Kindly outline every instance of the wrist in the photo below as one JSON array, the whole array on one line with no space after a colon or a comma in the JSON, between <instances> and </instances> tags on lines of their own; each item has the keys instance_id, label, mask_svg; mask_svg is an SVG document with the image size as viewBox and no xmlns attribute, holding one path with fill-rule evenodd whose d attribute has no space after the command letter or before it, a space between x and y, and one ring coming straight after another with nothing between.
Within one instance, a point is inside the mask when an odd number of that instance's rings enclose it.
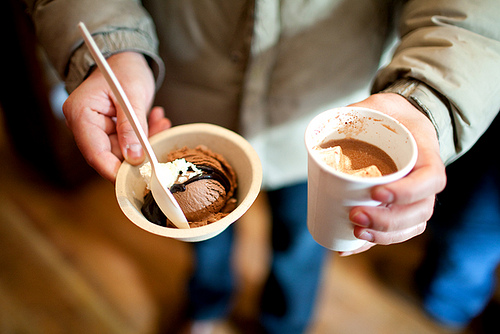
<instances>
[{"instance_id":1,"label":"wrist","mask_svg":"<svg viewBox=\"0 0 500 334\"><path fill-rule=\"evenodd\" d=\"M429 113L427 108L425 105L418 97L415 93L417 88L422 84L420 81L413 79L402 79L393 83L379 93L391 93L396 94L406 99L410 103L418 110L428 117L429 117Z\"/></svg>"},{"instance_id":2,"label":"wrist","mask_svg":"<svg viewBox=\"0 0 500 334\"><path fill-rule=\"evenodd\" d=\"M135 30L119 29L106 33L96 33L92 35L94 39L104 57L108 59L115 55L127 53L136 53L142 55L154 75L155 81L155 88L159 87L164 78L165 71L163 62L157 53L156 45ZM79 86L90 74L95 65L95 62L88 49L83 43L73 50L66 67L64 74L61 74L66 84L66 88L70 93Z\"/></svg>"}]
</instances>

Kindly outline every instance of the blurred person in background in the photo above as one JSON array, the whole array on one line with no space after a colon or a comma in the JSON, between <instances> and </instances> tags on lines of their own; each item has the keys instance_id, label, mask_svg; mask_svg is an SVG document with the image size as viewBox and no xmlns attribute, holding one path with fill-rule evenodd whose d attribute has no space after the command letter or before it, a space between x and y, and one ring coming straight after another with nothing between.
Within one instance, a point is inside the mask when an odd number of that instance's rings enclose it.
<instances>
[{"instance_id":1,"label":"blurred person in background","mask_svg":"<svg viewBox=\"0 0 500 334\"><path fill-rule=\"evenodd\" d=\"M438 195L435 213L429 223L430 242L427 248L426 257L416 274L417 285L420 291L424 310L438 322L446 327L457 330L463 330L469 325L482 327L492 333L500 328L495 316L490 319L487 314L473 322L487 307L494 294L497 283L497 268L500 262L500 166L495 156L499 142L500 120L498 116L490 127L470 151L454 163L447 167L448 184L444 191Z\"/></svg>"}]
</instances>

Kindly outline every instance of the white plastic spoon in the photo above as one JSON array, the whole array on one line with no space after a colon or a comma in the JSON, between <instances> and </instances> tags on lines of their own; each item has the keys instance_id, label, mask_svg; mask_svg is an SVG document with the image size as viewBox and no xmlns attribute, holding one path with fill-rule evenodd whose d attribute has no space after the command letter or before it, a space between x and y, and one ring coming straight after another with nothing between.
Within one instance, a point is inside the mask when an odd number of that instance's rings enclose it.
<instances>
[{"instance_id":1,"label":"white plastic spoon","mask_svg":"<svg viewBox=\"0 0 500 334\"><path fill-rule=\"evenodd\" d=\"M154 199L162 211L173 224L177 227L186 229L190 228L186 218L179 205L168 188L163 185L160 177L158 177L159 163L153 150L126 95L116 77L84 24L81 21L78 25L86 44L98 66L112 90L121 107L125 113L135 132L151 164L151 179L150 186Z\"/></svg>"}]
</instances>

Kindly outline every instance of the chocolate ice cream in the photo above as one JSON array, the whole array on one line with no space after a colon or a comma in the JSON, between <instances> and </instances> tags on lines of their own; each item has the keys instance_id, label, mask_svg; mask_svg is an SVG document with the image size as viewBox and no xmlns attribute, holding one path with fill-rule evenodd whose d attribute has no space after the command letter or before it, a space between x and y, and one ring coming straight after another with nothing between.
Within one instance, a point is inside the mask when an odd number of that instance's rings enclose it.
<instances>
[{"instance_id":1,"label":"chocolate ice cream","mask_svg":"<svg viewBox=\"0 0 500 334\"><path fill-rule=\"evenodd\" d=\"M394 162L389 155L379 148L366 142L354 139L342 139L338 140L332 140L322 144L316 148L318 152L318 156L328 165L341 172L362 177L376 177L390 174L396 172L397 168Z\"/></svg>"},{"instance_id":2,"label":"chocolate ice cream","mask_svg":"<svg viewBox=\"0 0 500 334\"><path fill-rule=\"evenodd\" d=\"M167 157L167 163L163 164L162 168L169 169L169 173L174 175L170 189L189 222L191 227L202 226L217 221L231 212L236 207L235 190L237 185L236 176L232 168L222 156L201 145L193 149L185 147L181 149L170 152ZM144 203L141 210L145 217L152 222L162 226L175 227L165 216L154 200L150 191L144 196ZM141 171L147 181L147 167L142 166Z\"/></svg>"}]
</instances>

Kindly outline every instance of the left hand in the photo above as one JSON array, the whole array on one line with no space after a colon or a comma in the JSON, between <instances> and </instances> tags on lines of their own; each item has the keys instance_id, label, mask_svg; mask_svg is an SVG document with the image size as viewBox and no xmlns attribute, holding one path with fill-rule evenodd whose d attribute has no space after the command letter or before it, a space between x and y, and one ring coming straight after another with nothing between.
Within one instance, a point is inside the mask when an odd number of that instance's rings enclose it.
<instances>
[{"instance_id":1,"label":"left hand","mask_svg":"<svg viewBox=\"0 0 500 334\"><path fill-rule=\"evenodd\" d=\"M403 97L392 93L374 94L363 101L350 106L364 107L380 111L396 119L408 128L417 143L418 157L414 168L408 175L397 181L384 185L374 187L371 192L372 200L381 201L381 205L374 207L354 207L350 212L350 219L354 225L354 234L357 238L369 241L365 246L350 252L340 252L340 255L345 256L362 252L372 247L376 244L386 245L403 242L423 233L426 227L426 223L433 213L436 194L442 191L446 184L445 167L439 155L439 145L435 129L429 119Z\"/></svg>"},{"instance_id":2,"label":"left hand","mask_svg":"<svg viewBox=\"0 0 500 334\"><path fill-rule=\"evenodd\" d=\"M74 134L75 141L86 160L96 171L111 182L115 182L118 169L124 159L134 165L142 163L145 156L139 141L125 114L121 109L104 77L99 69L95 69L92 73L72 92L64 104L63 109L68 126ZM135 52L123 52L111 56L107 60L109 64L129 99L140 122L146 134L152 135L170 127L171 123L165 116L162 107L151 107L155 91L154 75L143 55Z\"/></svg>"}]
</instances>

